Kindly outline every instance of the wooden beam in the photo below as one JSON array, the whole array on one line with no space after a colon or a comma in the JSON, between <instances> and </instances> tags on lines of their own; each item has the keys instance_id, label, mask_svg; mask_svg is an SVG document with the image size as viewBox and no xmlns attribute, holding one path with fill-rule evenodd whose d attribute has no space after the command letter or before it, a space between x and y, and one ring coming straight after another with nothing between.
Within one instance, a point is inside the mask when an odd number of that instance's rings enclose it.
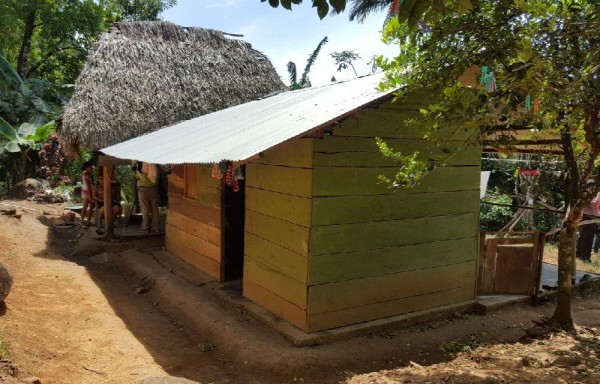
<instances>
[{"instance_id":1,"label":"wooden beam","mask_svg":"<svg viewBox=\"0 0 600 384\"><path fill-rule=\"evenodd\" d=\"M557 145L561 143L560 139L551 139L529 140L522 140L516 139L516 146L527 145ZM483 145L492 145L497 142L493 140L483 140Z\"/></svg>"},{"instance_id":2,"label":"wooden beam","mask_svg":"<svg viewBox=\"0 0 600 384\"><path fill-rule=\"evenodd\" d=\"M113 238L114 234L113 228L112 213L112 204L111 187L111 183L113 167L108 165L103 167L104 197L104 203L105 237L109 239Z\"/></svg>"},{"instance_id":3,"label":"wooden beam","mask_svg":"<svg viewBox=\"0 0 600 384\"><path fill-rule=\"evenodd\" d=\"M515 147L510 150L503 150L495 148L483 147L483 153L504 153L508 152L516 154L518 153L523 154L541 154L558 155L562 155L562 151L547 149L524 149Z\"/></svg>"}]
</instances>

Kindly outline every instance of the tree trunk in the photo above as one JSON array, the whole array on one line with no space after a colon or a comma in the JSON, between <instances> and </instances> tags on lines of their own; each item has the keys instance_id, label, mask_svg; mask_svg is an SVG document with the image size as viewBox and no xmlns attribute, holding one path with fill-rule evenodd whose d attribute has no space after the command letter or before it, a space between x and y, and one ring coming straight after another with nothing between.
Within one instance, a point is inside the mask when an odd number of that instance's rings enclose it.
<instances>
[{"instance_id":1,"label":"tree trunk","mask_svg":"<svg viewBox=\"0 0 600 384\"><path fill-rule=\"evenodd\" d=\"M26 18L25 23L22 42L17 62L17 72L23 79L27 77L28 71L28 61L32 43L32 39L35 27L36 15L36 9L34 8L28 13Z\"/></svg>"},{"instance_id":2,"label":"tree trunk","mask_svg":"<svg viewBox=\"0 0 600 384\"><path fill-rule=\"evenodd\" d=\"M551 319L552 322L564 329L573 329L573 323L571 309L571 295L572 287L571 280L573 264L575 261L574 243L579 220L579 213L568 211L563 222L559 237L558 262L558 281L557 304L555 311Z\"/></svg>"}]
</instances>

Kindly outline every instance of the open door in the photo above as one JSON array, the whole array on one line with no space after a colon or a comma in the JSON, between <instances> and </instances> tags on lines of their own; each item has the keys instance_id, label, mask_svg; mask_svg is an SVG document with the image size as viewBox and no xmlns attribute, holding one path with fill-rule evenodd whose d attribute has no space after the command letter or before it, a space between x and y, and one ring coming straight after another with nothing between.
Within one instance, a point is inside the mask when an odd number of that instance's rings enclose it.
<instances>
[{"instance_id":1,"label":"open door","mask_svg":"<svg viewBox=\"0 0 600 384\"><path fill-rule=\"evenodd\" d=\"M478 282L478 295L503 294L509 294L538 295L539 289L544 243L544 235L539 232L486 232L481 234L481 249L479 261Z\"/></svg>"},{"instance_id":2,"label":"open door","mask_svg":"<svg viewBox=\"0 0 600 384\"><path fill-rule=\"evenodd\" d=\"M245 201L245 179L239 179L238 182L239 191L236 192L231 186L224 185L224 206L224 259L223 263L224 273L224 279L229 280L240 279L243 274L244 250ZM242 164L242 173L245 174L245 166Z\"/></svg>"}]
</instances>

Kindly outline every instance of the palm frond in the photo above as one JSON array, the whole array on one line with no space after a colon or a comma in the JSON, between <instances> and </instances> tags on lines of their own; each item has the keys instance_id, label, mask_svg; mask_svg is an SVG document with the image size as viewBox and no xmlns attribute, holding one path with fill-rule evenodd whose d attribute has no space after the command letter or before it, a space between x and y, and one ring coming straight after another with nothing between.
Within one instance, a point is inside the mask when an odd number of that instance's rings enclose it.
<instances>
[{"instance_id":1,"label":"palm frond","mask_svg":"<svg viewBox=\"0 0 600 384\"><path fill-rule=\"evenodd\" d=\"M289 75L290 85L292 86L296 84L297 84L297 70L296 65L294 62L290 61L287 64L287 70Z\"/></svg>"},{"instance_id":2,"label":"palm frond","mask_svg":"<svg viewBox=\"0 0 600 384\"><path fill-rule=\"evenodd\" d=\"M389 9L394 0L351 0L352 4L352 8L350 9L349 18L350 21L356 21L360 23L364 22L367 16L372 13L382 11L388 9L388 15L386 19L389 19L391 15L389 15Z\"/></svg>"},{"instance_id":3,"label":"palm frond","mask_svg":"<svg viewBox=\"0 0 600 384\"><path fill-rule=\"evenodd\" d=\"M320 52L322 46L328 42L328 38L329 37L325 36L318 45L311 55L308 57L306 66L302 75L301 79L299 83L302 87L309 86L308 75Z\"/></svg>"}]
</instances>

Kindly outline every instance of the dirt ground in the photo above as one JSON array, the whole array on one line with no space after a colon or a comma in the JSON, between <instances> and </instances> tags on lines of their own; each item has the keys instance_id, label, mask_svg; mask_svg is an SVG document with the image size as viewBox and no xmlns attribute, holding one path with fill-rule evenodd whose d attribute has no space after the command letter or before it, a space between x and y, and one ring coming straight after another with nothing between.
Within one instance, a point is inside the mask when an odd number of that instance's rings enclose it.
<instances>
[{"instance_id":1,"label":"dirt ground","mask_svg":"<svg viewBox=\"0 0 600 384\"><path fill-rule=\"evenodd\" d=\"M117 243L110 243L93 239L93 229L53 230L51 220L62 215L63 205L45 205L24 201L3 201L0 210L16 204L20 218L0 214L0 260L15 275L13 288L5 303L0 305L0 357L0 382L19 382L37 377L43 383L138 383L147 378L168 376L184 378L202 383L439 383L600 383L600 291L590 288L574 299L573 312L578 331L573 334L559 333L539 339L524 338L526 329L531 328L533 320L542 320L552 314L554 303L545 303L535 308L526 305L507 307L484 316L458 314L450 319L404 329L395 329L320 346L299 348L293 347L277 334L249 322L248 331L271 335L260 342L264 353L247 360L235 359L233 351L201 343L203 336L191 330L183 331L177 318L165 315L127 276L110 269L95 267L86 261L104 251L116 252L130 248L160 248L164 240L160 237ZM270 361L279 361L282 353L302 357L309 362L301 373L270 365Z\"/></svg>"}]
</instances>

